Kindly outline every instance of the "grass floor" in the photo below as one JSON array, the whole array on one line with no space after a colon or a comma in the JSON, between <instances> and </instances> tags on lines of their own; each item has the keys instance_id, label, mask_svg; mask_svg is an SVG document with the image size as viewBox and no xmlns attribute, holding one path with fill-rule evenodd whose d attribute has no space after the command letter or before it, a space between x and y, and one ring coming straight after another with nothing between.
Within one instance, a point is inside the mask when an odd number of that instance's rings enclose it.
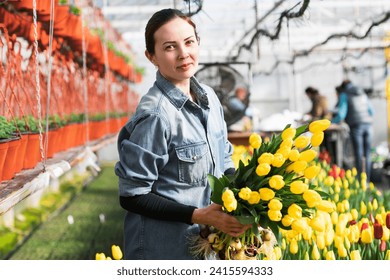
<instances>
[{"instance_id":1,"label":"grass floor","mask_svg":"<svg viewBox=\"0 0 390 280\"><path fill-rule=\"evenodd\" d=\"M114 244L122 247L124 210L120 207L118 197L118 181L112 165L103 166L99 175L81 192L70 202L66 208L57 215L41 224L30 236L9 258L12 260L91 260L95 259L95 254L102 252L111 257L111 246ZM68 222L73 218L73 223Z\"/></svg>"}]
</instances>

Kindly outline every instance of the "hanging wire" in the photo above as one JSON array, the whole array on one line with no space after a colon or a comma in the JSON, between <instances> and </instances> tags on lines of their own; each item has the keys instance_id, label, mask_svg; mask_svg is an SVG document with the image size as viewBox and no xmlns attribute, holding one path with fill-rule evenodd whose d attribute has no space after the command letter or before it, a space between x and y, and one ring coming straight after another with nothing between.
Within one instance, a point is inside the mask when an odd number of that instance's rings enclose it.
<instances>
[{"instance_id":1,"label":"hanging wire","mask_svg":"<svg viewBox=\"0 0 390 280\"><path fill-rule=\"evenodd\" d=\"M49 43L47 55L48 64L47 75L47 93L46 114L46 129L45 127L46 134L44 146L45 148L45 152L46 156L48 154L49 128L49 118L50 108L51 86L52 64L52 46L54 30L54 0L51 0L50 9L49 31ZM46 162L46 157L44 160L45 164Z\"/></svg>"},{"instance_id":2,"label":"hanging wire","mask_svg":"<svg viewBox=\"0 0 390 280\"><path fill-rule=\"evenodd\" d=\"M43 162L43 169L45 172L46 168L46 167L44 159L45 159L45 154L43 144L43 137L42 130L43 132L42 123L42 118L41 114L42 109L41 107L40 84L39 66L38 51L38 33L37 28L38 30L37 23L37 4L36 0L33 0L33 15L34 37L34 45L35 65L35 69L36 91L37 107L38 123L39 137L40 149L41 159Z\"/></svg>"},{"instance_id":3,"label":"hanging wire","mask_svg":"<svg viewBox=\"0 0 390 280\"><path fill-rule=\"evenodd\" d=\"M83 73L83 84L82 82L83 87L84 107L85 114L86 128L86 142L88 142L89 138L89 131L88 110L88 95L87 80L87 76L86 55L86 42L85 37L84 12L79 13L81 17L82 39L82 47Z\"/></svg>"}]
</instances>

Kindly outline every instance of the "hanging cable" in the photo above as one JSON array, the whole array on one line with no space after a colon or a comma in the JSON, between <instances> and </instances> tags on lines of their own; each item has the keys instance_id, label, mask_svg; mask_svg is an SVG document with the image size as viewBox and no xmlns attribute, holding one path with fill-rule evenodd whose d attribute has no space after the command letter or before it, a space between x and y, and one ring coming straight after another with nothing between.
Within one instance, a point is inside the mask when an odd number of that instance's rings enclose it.
<instances>
[{"instance_id":1,"label":"hanging cable","mask_svg":"<svg viewBox=\"0 0 390 280\"><path fill-rule=\"evenodd\" d=\"M81 12L82 13L80 13L82 25L81 23L82 33L82 48L83 74L83 84L82 82L83 87L84 107L85 115L85 119L87 128L86 133L86 142L88 142L89 138L89 131L88 110L88 96L87 79L87 75L86 54L86 42L85 35L84 16L84 12Z\"/></svg>"},{"instance_id":2,"label":"hanging cable","mask_svg":"<svg viewBox=\"0 0 390 280\"><path fill-rule=\"evenodd\" d=\"M43 132L42 123L42 114L40 90L40 75L38 54L38 37L37 14L37 4L36 0L33 0L33 15L34 37L34 47L35 65L35 69L36 91L37 107L38 123L39 137L40 149L41 159L43 162L43 170L46 171L45 160L44 162L45 156L45 154L43 144L43 137L42 130Z\"/></svg>"},{"instance_id":3,"label":"hanging cable","mask_svg":"<svg viewBox=\"0 0 390 280\"><path fill-rule=\"evenodd\" d=\"M48 66L47 73L47 92L46 113L46 129L45 127L46 134L44 146L45 148L45 153L47 156L48 152L49 130L49 119L50 107L51 89L51 85L52 63L52 48L54 29L54 0L51 0L50 9L49 31L49 43L47 55ZM46 163L46 156L45 158L44 162Z\"/></svg>"}]
</instances>

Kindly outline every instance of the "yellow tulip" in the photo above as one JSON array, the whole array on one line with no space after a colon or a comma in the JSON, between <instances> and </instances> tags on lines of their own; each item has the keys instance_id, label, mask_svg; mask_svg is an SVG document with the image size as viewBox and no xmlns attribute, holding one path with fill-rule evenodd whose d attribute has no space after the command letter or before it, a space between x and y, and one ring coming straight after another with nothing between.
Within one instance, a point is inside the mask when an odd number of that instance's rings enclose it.
<instances>
[{"instance_id":1,"label":"yellow tulip","mask_svg":"<svg viewBox=\"0 0 390 280\"><path fill-rule=\"evenodd\" d=\"M310 260L308 251L306 251L304 255L303 260Z\"/></svg>"},{"instance_id":2,"label":"yellow tulip","mask_svg":"<svg viewBox=\"0 0 390 280\"><path fill-rule=\"evenodd\" d=\"M281 221L282 217L282 213L278 210L268 210L268 217L269 217L271 221Z\"/></svg>"},{"instance_id":3,"label":"yellow tulip","mask_svg":"<svg viewBox=\"0 0 390 280\"><path fill-rule=\"evenodd\" d=\"M284 179L283 181L283 176L279 175L274 175L270 178L269 183L269 184L273 189L278 190L282 188L285 184Z\"/></svg>"},{"instance_id":4,"label":"yellow tulip","mask_svg":"<svg viewBox=\"0 0 390 280\"><path fill-rule=\"evenodd\" d=\"M381 240L385 241L389 241L390 237L390 230L385 226L383 226L383 234Z\"/></svg>"},{"instance_id":5,"label":"yellow tulip","mask_svg":"<svg viewBox=\"0 0 390 280\"><path fill-rule=\"evenodd\" d=\"M270 171L271 170L271 166L268 164L266 163L262 163L258 165L256 169L256 174L259 176L263 176L267 175Z\"/></svg>"},{"instance_id":6,"label":"yellow tulip","mask_svg":"<svg viewBox=\"0 0 390 280\"><path fill-rule=\"evenodd\" d=\"M345 249L344 245L341 244L338 248L338 255L343 258L346 258L348 254L346 248Z\"/></svg>"},{"instance_id":7,"label":"yellow tulip","mask_svg":"<svg viewBox=\"0 0 390 280\"><path fill-rule=\"evenodd\" d=\"M344 204L344 208L347 212L349 210L350 206L349 201L345 199L345 200L342 201L343 206Z\"/></svg>"},{"instance_id":8,"label":"yellow tulip","mask_svg":"<svg viewBox=\"0 0 390 280\"><path fill-rule=\"evenodd\" d=\"M359 216L357 209L353 208L353 210L352 208L350 212L352 216L352 219L356 221L358 218L358 214Z\"/></svg>"},{"instance_id":9,"label":"yellow tulip","mask_svg":"<svg viewBox=\"0 0 390 280\"><path fill-rule=\"evenodd\" d=\"M372 202L372 206L374 211L378 209L378 202L376 198L374 198Z\"/></svg>"},{"instance_id":10,"label":"yellow tulip","mask_svg":"<svg viewBox=\"0 0 390 280\"><path fill-rule=\"evenodd\" d=\"M364 216L367 214L367 207L365 203L363 202L365 201L361 201L360 204L360 213L363 217Z\"/></svg>"},{"instance_id":11,"label":"yellow tulip","mask_svg":"<svg viewBox=\"0 0 390 280\"><path fill-rule=\"evenodd\" d=\"M328 251L326 254L326 260L335 260L335 255L333 251Z\"/></svg>"},{"instance_id":12,"label":"yellow tulip","mask_svg":"<svg viewBox=\"0 0 390 280\"><path fill-rule=\"evenodd\" d=\"M268 201L275 197L275 192L272 190L268 188L261 188L259 191L261 200L266 201Z\"/></svg>"},{"instance_id":13,"label":"yellow tulip","mask_svg":"<svg viewBox=\"0 0 390 280\"><path fill-rule=\"evenodd\" d=\"M302 218L298 219L297 219L292 222L291 227L294 230L302 234L308 229L308 225L306 219Z\"/></svg>"},{"instance_id":14,"label":"yellow tulip","mask_svg":"<svg viewBox=\"0 0 390 280\"><path fill-rule=\"evenodd\" d=\"M336 232L336 235L334 237L334 245L337 249L338 248L343 244L343 236L339 235L338 236Z\"/></svg>"},{"instance_id":15,"label":"yellow tulip","mask_svg":"<svg viewBox=\"0 0 390 280\"><path fill-rule=\"evenodd\" d=\"M308 190L308 185L302 181L300 180L295 180L297 181L293 181L290 185L290 191L295 194L301 194L305 191Z\"/></svg>"},{"instance_id":16,"label":"yellow tulip","mask_svg":"<svg viewBox=\"0 0 390 280\"><path fill-rule=\"evenodd\" d=\"M326 200L321 200L316 206L317 209L320 210L324 211L328 213L333 213L331 212L335 211L335 207L333 202Z\"/></svg>"},{"instance_id":17,"label":"yellow tulip","mask_svg":"<svg viewBox=\"0 0 390 280\"><path fill-rule=\"evenodd\" d=\"M274 158L272 162L272 166L276 167L280 167L284 164L285 160L285 158L282 154L278 153L275 153L274 156Z\"/></svg>"},{"instance_id":18,"label":"yellow tulip","mask_svg":"<svg viewBox=\"0 0 390 280\"><path fill-rule=\"evenodd\" d=\"M284 139L280 145L280 148L286 147L290 149L290 151L293 144L293 139L291 138L287 138L285 139Z\"/></svg>"},{"instance_id":19,"label":"yellow tulip","mask_svg":"<svg viewBox=\"0 0 390 280\"><path fill-rule=\"evenodd\" d=\"M286 250L287 246L286 240L284 237L282 240L281 248L282 250Z\"/></svg>"},{"instance_id":20,"label":"yellow tulip","mask_svg":"<svg viewBox=\"0 0 390 280\"><path fill-rule=\"evenodd\" d=\"M327 176L325 180L324 181L324 185L328 187L332 186L334 183L334 178L331 176Z\"/></svg>"},{"instance_id":21,"label":"yellow tulip","mask_svg":"<svg viewBox=\"0 0 390 280\"><path fill-rule=\"evenodd\" d=\"M311 144L313 147L317 147L321 145L320 144L323 142L324 136L324 132L317 132L313 134L311 138Z\"/></svg>"},{"instance_id":22,"label":"yellow tulip","mask_svg":"<svg viewBox=\"0 0 390 280\"><path fill-rule=\"evenodd\" d=\"M292 171L296 173L300 173L300 172L304 171L307 166L307 162L306 161L302 161L298 160L289 165L286 169L287 172L292 172Z\"/></svg>"},{"instance_id":23,"label":"yellow tulip","mask_svg":"<svg viewBox=\"0 0 390 280\"><path fill-rule=\"evenodd\" d=\"M309 179L312 179L317 176L321 169L320 167L316 165L313 165L309 167L304 170L304 176Z\"/></svg>"},{"instance_id":24,"label":"yellow tulip","mask_svg":"<svg viewBox=\"0 0 390 280\"><path fill-rule=\"evenodd\" d=\"M266 163L270 165L272 164L274 157L274 155L270 153L263 153L263 155L262 153L258 159L258 162L259 164L264 163Z\"/></svg>"},{"instance_id":25,"label":"yellow tulip","mask_svg":"<svg viewBox=\"0 0 390 280\"><path fill-rule=\"evenodd\" d=\"M246 201L250 199L251 192L252 192L250 188L246 187L242 188L241 188L238 194L238 195L241 199L246 200Z\"/></svg>"},{"instance_id":26,"label":"yellow tulip","mask_svg":"<svg viewBox=\"0 0 390 280\"><path fill-rule=\"evenodd\" d=\"M283 226L287 227L291 226L291 225L294 220L294 218L293 218L289 215L284 215L281 221L283 225Z\"/></svg>"},{"instance_id":27,"label":"yellow tulip","mask_svg":"<svg viewBox=\"0 0 390 280\"><path fill-rule=\"evenodd\" d=\"M349 229L348 238L351 243L357 243L359 241L360 235L360 231L358 226L356 225L358 224L355 224L349 227Z\"/></svg>"},{"instance_id":28,"label":"yellow tulip","mask_svg":"<svg viewBox=\"0 0 390 280\"><path fill-rule=\"evenodd\" d=\"M326 246L330 246L333 243L334 239L335 233L333 229L328 230L325 234L325 244Z\"/></svg>"},{"instance_id":29,"label":"yellow tulip","mask_svg":"<svg viewBox=\"0 0 390 280\"><path fill-rule=\"evenodd\" d=\"M313 260L319 260L320 258L320 254L318 248L316 244L314 244L312 250L311 256Z\"/></svg>"},{"instance_id":30,"label":"yellow tulip","mask_svg":"<svg viewBox=\"0 0 390 280\"><path fill-rule=\"evenodd\" d=\"M366 244L368 244L372 243L374 239L373 234L371 228L365 228L367 229L363 229L361 233L361 241Z\"/></svg>"},{"instance_id":31,"label":"yellow tulip","mask_svg":"<svg viewBox=\"0 0 390 280\"><path fill-rule=\"evenodd\" d=\"M119 246L115 245L112 245L111 249L113 258L116 260L121 260L123 256L123 254Z\"/></svg>"},{"instance_id":32,"label":"yellow tulip","mask_svg":"<svg viewBox=\"0 0 390 280\"><path fill-rule=\"evenodd\" d=\"M97 260L106 260L106 257L104 253L96 253L95 258Z\"/></svg>"},{"instance_id":33,"label":"yellow tulip","mask_svg":"<svg viewBox=\"0 0 390 280\"><path fill-rule=\"evenodd\" d=\"M320 232L324 232L325 230L325 221L322 216L316 216L318 217L314 217L310 222L310 226L316 231Z\"/></svg>"},{"instance_id":34,"label":"yellow tulip","mask_svg":"<svg viewBox=\"0 0 390 280\"><path fill-rule=\"evenodd\" d=\"M319 193L314 190L308 189L310 190L306 190L303 194L303 198L306 202L308 206L312 208L312 207L316 207L322 200L321 195L320 197Z\"/></svg>"},{"instance_id":35,"label":"yellow tulip","mask_svg":"<svg viewBox=\"0 0 390 280\"><path fill-rule=\"evenodd\" d=\"M257 149L261 146L262 142L262 139L260 135L256 133L252 133L249 138L249 142L250 146L251 146L255 149Z\"/></svg>"},{"instance_id":36,"label":"yellow tulip","mask_svg":"<svg viewBox=\"0 0 390 280\"><path fill-rule=\"evenodd\" d=\"M282 255L282 252L280 247L279 246L275 246L277 247L274 247L274 251L275 257L276 260L280 260Z\"/></svg>"},{"instance_id":37,"label":"yellow tulip","mask_svg":"<svg viewBox=\"0 0 390 280\"><path fill-rule=\"evenodd\" d=\"M298 160L300 155L300 152L296 149L292 149L289 154L289 158L288 159L293 162Z\"/></svg>"},{"instance_id":38,"label":"yellow tulip","mask_svg":"<svg viewBox=\"0 0 390 280\"><path fill-rule=\"evenodd\" d=\"M290 243L290 247L289 250L291 254L295 255L298 251L298 244L296 239L292 239Z\"/></svg>"},{"instance_id":39,"label":"yellow tulip","mask_svg":"<svg viewBox=\"0 0 390 280\"><path fill-rule=\"evenodd\" d=\"M390 260L390 250L389 248L386 252L385 259L386 260Z\"/></svg>"},{"instance_id":40,"label":"yellow tulip","mask_svg":"<svg viewBox=\"0 0 390 280\"><path fill-rule=\"evenodd\" d=\"M291 151L291 147L283 146L285 147L281 147L275 152L281 154L282 154L284 158L284 159L288 159L290 151Z\"/></svg>"},{"instance_id":41,"label":"yellow tulip","mask_svg":"<svg viewBox=\"0 0 390 280\"><path fill-rule=\"evenodd\" d=\"M332 123L329 120L325 119L320 119L322 120L317 120L310 123L309 126L309 131L313 133L325 131L330 125Z\"/></svg>"},{"instance_id":42,"label":"yellow tulip","mask_svg":"<svg viewBox=\"0 0 390 280\"><path fill-rule=\"evenodd\" d=\"M256 191L252 191L250 194L250 198L248 200L249 204L255 204L259 203L261 196L260 198L260 193Z\"/></svg>"},{"instance_id":43,"label":"yellow tulip","mask_svg":"<svg viewBox=\"0 0 390 280\"><path fill-rule=\"evenodd\" d=\"M309 149L310 150L306 150L300 153L299 158L299 160L302 160L308 162L308 163L315 159L317 155L317 152L315 150Z\"/></svg>"},{"instance_id":44,"label":"yellow tulip","mask_svg":"<svg viewBox=\"0 0 390 280\"><path fill-rule=\"evenodd\" d=\"M325 244L325 237L323 233L318 233L316 237L316 243L319 249L322 250L326 247Z\"/></svg>"},{"instance_id":45,"label":"yellow tulip","mask_svg":"<svg viewBox=\"0 0 390 280\"><path fill-rule=\"evenodd\" d=\"M310 141L309 137L302 135L301 135L296 138L294 144L295 142L295 147L299 149L302 149L307 147L310 142Z\"/></svg>"},{"instance_id":46,"label":"yellow tulip","mask_svg":"<svg viewBox=\"0 0 390 280\"><path fill-rule=\"evenodd\" d=\"M282 133L281 136L283 140L287 139L288 138L294 138L296 134L296 129L291 127L288 127L290 128L286 128Z\"/></svg>"},{"instance_id":47,"label":"yellow tulip","mask_svg":"<svg viewBox=\"0 0 390 280\"><path fill-rule=\"evenodd\" d=\"M232 212L232 211L236 210L237 206L237 200L235 199L229 202L224 202L224 206L225 208L228 212Z\"/></svg>"},{"instance_id":48,"label":"yellow tulip","mask_svg":"<svg viewBox=\"0 0 390 280\"><path fill-rule=\"evenodd\" d=\"M283 207L283 205L280 200L276 199L271 199L268 204L268 208L271 210L280 211Z\"/></svg>"},{"instance_id":49,"label":"yellow tulip","mask_svg":"<svg viewBox=\"0 0 390 280\"><path fill-rule=\"evenodd\" d=\"M298 205L294 203L289 206L287 211L289 216L295 219L299 219L302 218L302 208Z\"/></svg>"},{"instance_id":50,"label":"yellow tulip","mask_svg":"<svg viewBox=\"0 0 390 280\"><path fill-rule=\"evenodd\" d=\"M343 203L342 202L338 202L340 203L337 203L337 211L340 213L344 213L345 212L345 208Z\"/></svg>"},{"instance_id":51,"label":"yellow tulip","mask_svg":"<svg viewBox=\"0 0 390 280\"><path fill-rule=\"evenodd\" d=\"M344 193L344 195L348 200L351 194L350 190L348 189L346 189Z\"/></svg>"},{"instance_id":52,"label":"yellow tulip","mask_svg":"<svg viewBox=\"0 0 390 280\"><path fill-rule=\"evenodd\" d=\"M222 201L225 202L229 203L230 202L236 199L235 198L233 191L227 188L223 191L222 196Z\"/></svg>"}]
</instances>

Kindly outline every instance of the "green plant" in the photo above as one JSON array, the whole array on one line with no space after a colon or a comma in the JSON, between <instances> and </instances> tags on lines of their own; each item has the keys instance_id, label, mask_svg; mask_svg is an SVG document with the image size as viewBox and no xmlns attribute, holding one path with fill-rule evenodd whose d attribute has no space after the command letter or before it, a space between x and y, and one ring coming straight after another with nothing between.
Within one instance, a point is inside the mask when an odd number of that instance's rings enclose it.
<instances>
[{"instance_id":1,"label":"green plant","mask_svg":"<svg viewBox=\"0 0 390 280\"><path fill-rule=\"evenodd\" d=\"M28 131L28 127L25 120L21 118L18 118L15 120L16 124L17 130L22 133L26 132Z\"/></svg>"},{"instance_id":2,"label":"green plant","mask_svg":"<svg viewBox=\"0 0 390 280\"><path fill-rule=\"evenodd\" d=\"M6 139L11 138L16 129L15 125L11 122L8 121L4 116L0 116L0 139Z\"/></svg>"},{"instance_id":3,"label":"green plant","mask_svg":"<svg viewBox=\"0 0 390 280\"><path fill-rule=\"evenodd\" d=\"M96 113L98 114L91 115L89 119L92 121L100 121L105 119L106 118L106 114L104 113Z\"/></svg>"}]
</instances>

